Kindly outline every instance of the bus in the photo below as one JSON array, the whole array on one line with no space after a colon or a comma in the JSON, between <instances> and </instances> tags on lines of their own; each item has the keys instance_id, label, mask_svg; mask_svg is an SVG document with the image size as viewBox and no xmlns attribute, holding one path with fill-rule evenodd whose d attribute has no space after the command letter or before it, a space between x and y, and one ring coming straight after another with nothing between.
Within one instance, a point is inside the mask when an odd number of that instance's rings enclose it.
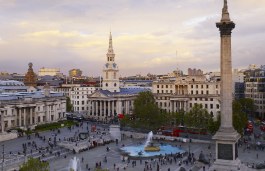
<instances>
[{"instance_id":1,"label":"bus","mask_svg":"<svg viewBox=\"0 0 265 171\"><path fill-rule=\"evenodd\" d=\"M265 122L261 122L260 125L260 130L265 131Z\"/></svg>"},{"instance_id":2,"label":"bus","mask_svg":"<svg viewBox=\"0 0 265 171\"><path fill-rule=\"evenodd\" d=\"M199 129L197 128L187 128L187 132L191 133L192 134L199 134ZM207 134L207 130L205 129L201 129L200 135L201 134L202 135L206 135Z\"/></svg>"}]
</instances>

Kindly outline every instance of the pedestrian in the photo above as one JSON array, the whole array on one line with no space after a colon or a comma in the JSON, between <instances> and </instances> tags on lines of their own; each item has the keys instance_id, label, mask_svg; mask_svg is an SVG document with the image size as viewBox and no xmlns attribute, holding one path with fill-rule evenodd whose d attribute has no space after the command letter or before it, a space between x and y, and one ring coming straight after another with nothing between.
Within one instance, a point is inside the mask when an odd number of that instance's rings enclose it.
<instances>
[{"instance_id":1,"label":"pedestrian","mask_svg":"<svg viewBox=\"0 0 265 171\"><path fill-rule=\"evenodd\" d=\"M83 163L84 159L82 156L82 161Z\"/></svg>"},{"instance_id":2,"label":"pedestrian","mask_svg":"<svg viewBox=\"0 0 265 171\"><path fill-rule=\"evenodd\" d=\"M86 165L86 169L88 169L88 162Z\"/></svg>"},{"instance_id":3,"label":"pedestrian","mask_svg":"<svg viewBox=\"0 0 265 171\"><path fill-rule=\"evenodd\" d=\"M114 170L116 165L114 162Z\"/></svg>"},{"instance_id":4,"label":"pedestrian","mask_svg":"<svg viewBox=\"0 0 265 171\"><path fill-rule=\"evenodd\" d=\"M258 154L256 155L257 157L258 159Z\"/></svg>"}]
</instances>

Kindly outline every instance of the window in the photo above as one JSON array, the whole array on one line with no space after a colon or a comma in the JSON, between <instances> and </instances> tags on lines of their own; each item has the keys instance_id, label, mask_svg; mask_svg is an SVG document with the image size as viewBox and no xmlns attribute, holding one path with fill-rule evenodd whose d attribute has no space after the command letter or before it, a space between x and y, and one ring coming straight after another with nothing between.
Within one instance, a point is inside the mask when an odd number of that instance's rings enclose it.
<instances>
[{"instance_id":1,"label":"window","mask_svg":"<svg viewBox=\"0 0 265 171\"><path fill-rule=\"evenodd\" d=\"M172 88L172 85L170 85L170 88Z\"/></svg>"},{"instance_id":2,"label":"window","mask_svg":"<svg viewBox=\"0 0 265 171\"><path fill-rule=\"evenodd\" d=\"M114 72L114 79L116 79L116 72Z\"/></svg>"},{"instance_id":3,"label":"window","mask_svg":"<svg viewBox=\"0 0 265 171\"><path fill-rule=\"evenodd\" d=\"M79 101L77 101L77 105L79 105Z\"/></svg>"},{"instance_id":4,"label":"window","mask_svg":"<svg viewBox=\"0 0 265 171\"><path fill-rule=\"evenodd\" d=\"M173 93L172 89L171 91L170 89L170 93Z\"/></svg>"},{"instance_id":5,"label":"window","mask_svg":"<svg viewBox=\"0 0 265 171\"><path fill-rule=\"evenodd\" d=\"M196 94L198 94L198 91L196 91Z\"/></svg>"},{"instance_id":6,"label":"window","mask_svg":"<svg viewBox=\"0 0 265 171\"><path fill-rule=\"evenodd\" d=\"M40 107L38 107L38 111L40 111Z\"/></svg>"},{"instance_id":7,"label":"window","mask_svg":"<svg viewBox=\"0 0 265 171\"><path fill-rule=\"evenodd\" d=\"M163 85L160 87L163 88Z\"/></svg>"},{"instance_id":8,"label":"window","mask_svg":"<svg viewBox=\"0 0 265 171\"><path fill-rule=\"evenodd\" d=\"M84 110L84 107L82 107L82 110Z\"/></svg>"},{"instance_id":9,"label":"window","mask_svg":"<svg viewBox=\"0 0 265 171\"><path fill-rule=\"evenodd\" d=\"M216 108L219 109L219 104L218 105L217 103Z\"/></svg>"},{"instance_id":10,"label":"window","mask_svg":"<svg viewBox=\"0 0 265 171\"><path fill-rule=\"evenodd\" d=\"M165 93L163 91L162 89L162 93Z\"/></svg>"},{"instance_id":11,"label":"window","mask_svg":"<svg viewBox=\"0 0 265 171\"><path fill-rule=\"evenodd\" d=\"M108 72L106 72L106 79L108 79Z\"/></svg>"},{"instance_id":12,"label":"window","mask_svg":"<svg viewBox=\"0 0 265 171\"><path fill-rule=\"evenodd\" d=\"M203 85L201 85L201 88L203 88Z\"/></svg>"},{"instance_id":13,"label":"window","mask_svg":"<svg viewBox=\"0 0 265 171\"><path fill-rule=\"evenodd\" d=\"M167 103L165 101L164 106L167 107Z\"/></svg>"},{"instance_id":14,"label":"window","mask_svg":"<svg viewBox=\"0 0 265 171\"><path fill-rule=\"evenodd\" d=\"M213 104L210 104L210 108L213 109Z\"/></svg>"},{"instance_id":15,"label":"window","mask_svg":"<svg viewBox=\"0 0 265 171\"><path fill-rule=\"evenodd\" d=\"M166 93L168 93L168 90L166 90Z\"/></svg>"},{"instance_id":16,"label":"window","mask_svg":"<svg viewBox=\"0 0 265 171\"><path fill-rule=\"evenodd\" d=\"M216 85L216 88L218 88L218 85Z\"/></svg>"},{"instance_id":17,"label":"window","mask_svg":"<svg viewBox=\"0 0 265 171\"><path fill-rule=\"evenodd\" d=\"M198 85L196 85L196 88L198 88Z\"/></svg>"},{"instance_id":18,"label":"window","mask_svg":"<svg viewBox=\"0 0 265 171\"><path fill-rule=\"evenodd\" d=\"M205 98L205 101L208 101L208 98Z\"/></svg>"},{"instance_id":19,"label":"window","mask_svg":"<svg viewBox=\"0 0 265 171\"><path fill-rule=\"evenodd\" d=\"M167 100L167 97L165 97L165 100Z\"/></svg>"},{"instance_id":20,"label":"window","mask_svg":"<svg viewBox=\"0 0 265 171\"><path fill-rule=\"evenodd\" d=\"M193 85L191 85L191 88L193 88Z\"/></svg>"},{"instance_id":21,"label":"window","mask_svg":"<svg viewBox=\"0 0 265 171\"><path fill-rule=\"evenodd\" d=\"M84 105L84 101L82 101L82 105Z\"/></svg>"},{"instance_id":22,"label":"window","mask_svg":"<svg viewBox=\"0 0 265 171\"><path fill-rule=\"evenodd\" d=\"M193 94L193 90L192 89L191 94Z\"/></svg>"},{"instance_id":23,"label":"window","mask_svg":"<svg viewBox=\"0 0 265 171\"><path fill-rule=\"evenodd\" d=\"M159 88L159 85L157 85L157 88Z\"/></svg>"},{"instance_id":24,"label":"window","mask_svg":"<svg viewBox=\"0 0 265 171\"><path fill-rule=\"evenodd\" d=\"M157 93L159 93L159 90L157 90Z\"/></svg>"},{"instance_id":25,"label":"window","mask_svg":"<svg viewBox=\"0 0 265 171\"><path fill-rule=\"evenodd\" d=\"M79 99L79 96L77 96L77 99Z\"/></svg>"},{"instance_id":26,"label":"window","mask_svg":"<svg viewBox=\"0 0 265 171\"><path fill-rule=\"evenodd\" d=\"M201 91L201 94L203 94L203 91Z\"/></svg>"},{"instance_id":27,"label":"window","mask_svg":"<svg viewBox=\"0 0 265 171\"><path fill-rule=\"evenodd\" d=\"M213 101L213 98L210 98L210 101Z\"/></svg>"},{"instance_id":28,"label":"window","mask_svg":"<svg viewBox=\"0 0 265 171\"><path fill-rule=\"evenodd\" d=\"M168 88L168 85L166 85L166 88Z\"/></svg>"},{"instance_id":29,"label":"window","mask_svg":"<svg viewBox=\"0 0 265 171\"><path fill-rule=\"evenodd\" d=\"M205 106L206 110L208 107L208 105L206 103Z\"/></svg>"},{"instance_id":30,"label":"window","mask_svg":"<svg viewBox=\"0 0 265 171\"><path fill-rule=\"evenodd\" d=\"M192 103L190 103L190 107L192 107Z\"/></svg>"},{"instance_id":31,"label":"window","mask_svg":"<svg viewBox=\"0 0 265 171\"><path fill-rule=\"evenodd\" d=\"M207 89L206 94L209 94L209 91Z\"/></svg>"},{"instance_id":32,"label":"window","mask_svg":"<svg viewBox=\"0 0 265 171\"><path fill-rule=\"evenodd\" d=\"M209 88L209 85L206 85L206 88Z\"/></svg>"},{"instance_id":33,"label":"window","mask_svg":"<svg viewBox=\"0 0 265 171\"><path fill-rule=\"evenodd\" d=\"M84 98L84 96L81 97Z\"/></svg>"},{"instance_id":34,"label":"window","mask_svg":"<svg viewBox=\"0 0 265 171\"><path fill-rule=\"evenodd\" d=\"M104 84L107 86L105 87L108 87L108 83Z\"/></svg>"},{"instance_id":35,"label":"window","mask_svg":"<svg viewBox=\"0 0 265 171\"><path fill-rule=\"evenodd\" d=\"M160 107L162 107L162 102L160 102Z\"/></svg>"},{"instance_id":36,"label":"window","mask_svg":"<svg viewBox=\"0 0 265 171\"><path fill-rule=\"evenodd\" d=\"M195 101L197 101L197 98L195 98Z\"/></svg>"}]
</instances>

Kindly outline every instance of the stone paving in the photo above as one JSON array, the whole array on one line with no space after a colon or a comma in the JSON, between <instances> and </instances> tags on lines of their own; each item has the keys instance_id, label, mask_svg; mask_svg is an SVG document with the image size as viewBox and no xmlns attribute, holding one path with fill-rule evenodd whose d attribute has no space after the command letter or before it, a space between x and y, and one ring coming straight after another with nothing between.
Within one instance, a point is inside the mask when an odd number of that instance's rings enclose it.
<instances>
[{"instance_id":1,"label":"stone paving","mask_svg":"<svg viewBox=\"0 0 265 171\"><path fill-rule=\"evenodd\" d=\"M122 171L124 166L127 166L127 162L121 162L121 155L119 149L123 143L126 146L135 145L139 142L144 142L145 140L141 140L128 138L121 141L118 146L114 143L107 145L111 148L110 152L105 151L107 146L100 146L88 151L83 152L79 154L73 155L69 157L58 160L55 162L50 163L51 170L55 170L59 171L68 170L69 163L70 159L75 156L80 159L84 157L84 161L81 165L82 170L86 170L86 164L88 163L90 168L95 168L95 163L101 161L102 166L103 170L108 168L113 171L114 171L113 164L116 163L116 168L119 167ZM19 151L22 152L22 143L26 143L31 141L35 141L37 143L38 147L43 146L48 146L47 142L44 143L43 141L33 135L32 135L30 140L24 137L3 142L0 143L0 145L4 144L6 148L5 151L6 156L10 151L15 152ZM190 143L176 142L170 142L168 141L164 143L178 145L182 144L182 150L189 150L190 145L190 151L195 154L195 158L198 159L200 152L203 151L203 153L209 156L211 151L211 155L215 157L215 145L211 143L211 149L208 149L209 144ZM264 151L257 150L252 150L243 152L243 148L239 147L238 149L240 161L244 162L253 163L264 162L265 158ZM87 123L84 123L83 128L74 127L76 128L70 132L67 128L62 128L60 134L58 134L57 139L62 138L60 139L71 137L73 137L75 133L79 128L79 132L86 132ZM160 165L161 170L168 170L169 167L171 171L176 171L180 168L177 164ZM127 170L144 170L144 160L142 165L140 164L138 159L136 167L132 168L132 163L128 163L129 167ZM51 130L46 132L40 133L41 136L45 136L46 138L53 137L52 134L54 134ZM191 169L193 171L201 170L195 166L189 164L188 166L184 166L187 170ZM93 122L91 126L90 122L88 128L91 133L91 128L92 126L103 127L103 125L97 126ZM108 163L103 162L106 155ZM257 159L257 153L259 157ZM208 169L208 165L206 168ZM155 169L152 170L156 170L156 166Z\"/></svg>"}]
</instances>

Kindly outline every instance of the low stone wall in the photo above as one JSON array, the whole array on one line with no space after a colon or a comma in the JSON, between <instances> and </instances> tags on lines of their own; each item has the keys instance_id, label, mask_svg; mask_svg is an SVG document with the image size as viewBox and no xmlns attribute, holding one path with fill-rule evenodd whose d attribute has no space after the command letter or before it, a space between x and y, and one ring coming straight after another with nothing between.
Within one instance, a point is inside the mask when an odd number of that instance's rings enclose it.
<instances>
[{"instance_id":1,"label":"low stone wall","mask_svg":"<svg viewBox=\"0 0 265 171\"><path fill-rule=\"evenodd\" d=\"M18 138L17 133L13 132L7 133L8 132L4 132L0 134L0 142L9 140L13 139Z\"/></svg>"},{"instance_id":2,"label":"low stone wall","mask_svg":"<svg viewBox=\"0 0 265 171\"><path fill-rule=\"evenodd\" d=\"M215 141L211 141L205 140L194 139L179 137L175 137L160 135L153 135L153 139L155 140L156 139L160 139L160 138L164 139L168 141L172 141L176 140L174 141L186 142L190 142L191 139L191 142L196 143L202 143L215 144ZM145 139L147 138L148 134L142 133L131 132L125 131L121 131L121 135L122 137L125 136L130 138L141 139Z\"/></svg>"}]
</instances>

